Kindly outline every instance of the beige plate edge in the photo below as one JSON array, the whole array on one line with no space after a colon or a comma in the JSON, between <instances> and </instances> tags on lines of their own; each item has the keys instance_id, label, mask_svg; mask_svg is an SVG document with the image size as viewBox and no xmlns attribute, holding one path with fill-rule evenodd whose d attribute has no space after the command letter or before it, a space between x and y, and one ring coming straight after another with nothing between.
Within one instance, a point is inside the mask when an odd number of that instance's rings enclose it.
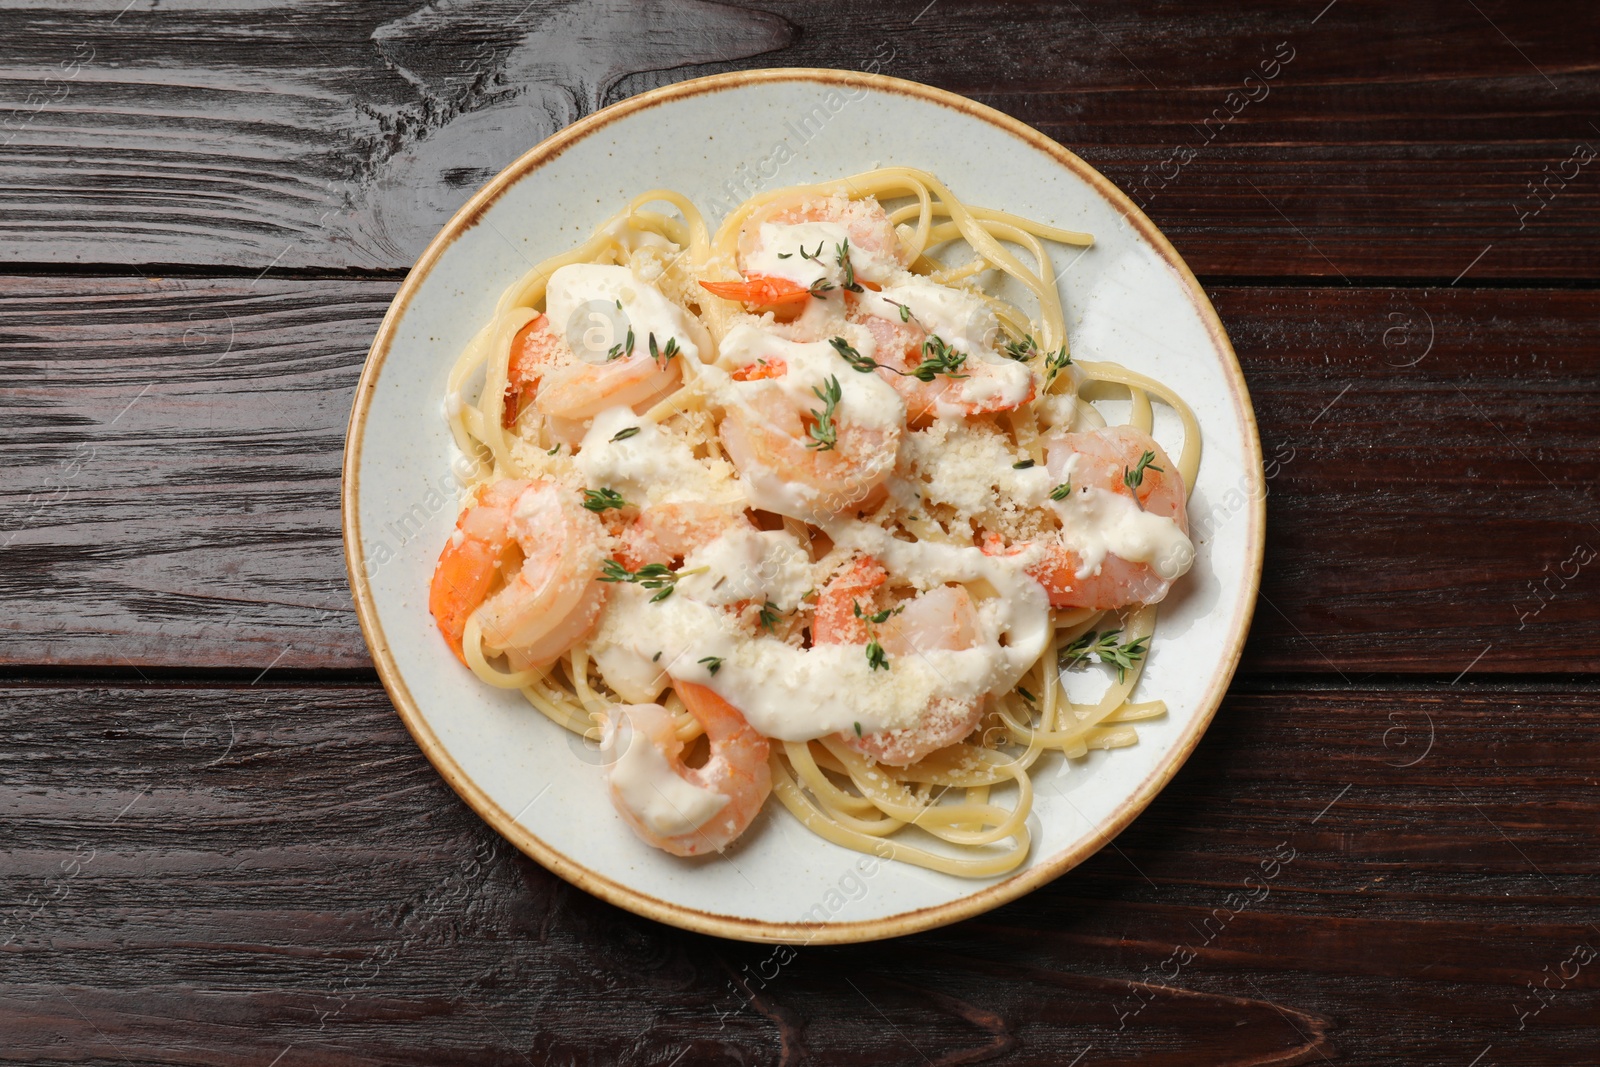
<instances>
[{"instance_id":1,"label":"beige plate edge","mask_svg":"<svg viewBox=\"0 0 1600 1067\"><path fill-rule=\"evenodd\" d=\"M1253 601L1242 611L1194 720L1162 762L1116 810L1093 840L956 901L873 920L842 923L774 923L711 913L660 900L583 867L527 831L472 781L434 735L408 690L389 649L367 585L360 537L358 500L362 434L372 394L399 319L441 255L513 183L586 136L618 118L676 99L766 82L809 81L889 92L920 98L988 121L1056 159L1105 196L1178 272L1224 360L1237 415L1248 430L1247 474L1251 483L1246 575L1259 586L1264 551L1265 487L1259 434L1243 374L1219 317L1189 268L1166 238L1126 195L1079 157L1019 120L948 91L883 75L815 68L776 68L715 75L676 83L618 102L555 133L515 161L468 200L425 249L399 289L376 334L357 387L348 426L342 471L341 508L346 566L362 631L386 691L423 753L470 808L519 849L574 886L636 914L693 931L747 941L822 944L854 943L911 934L975 916L1022 896L1076 866L1123 830L1150 802L1188 758L1218 708L1235 671L1254 610Z\"/></svg>"}]
</instances>

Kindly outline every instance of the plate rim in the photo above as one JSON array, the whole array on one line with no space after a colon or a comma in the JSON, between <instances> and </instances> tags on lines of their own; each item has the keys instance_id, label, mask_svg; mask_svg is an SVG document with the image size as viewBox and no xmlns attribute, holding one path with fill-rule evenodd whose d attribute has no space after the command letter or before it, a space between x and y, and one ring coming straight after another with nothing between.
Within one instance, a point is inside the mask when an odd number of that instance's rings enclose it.
<instances>
[{"instance_id":1,"label":"plate rim","mask_svg":"<svg viewBox=\"0 0 1600 1067\"><path fill-rule=\"evenodd\" d=\"M798 944L846 944L903 936L973 917L1018 898L1066 873L1102 848L1142 813L1188 759L1213 719L1235 674L1255 608L1254 597L1245 603L1189 727L1156 766L1078 846L954 900L878 918L843 922L777 922L713 913L658 898L585 867L522 827L475 783L435 735L407 687L386 640L366 576L359 517L359 474L366 421L375 388L401 318L442 255L513 185L575 143L620 118L678 99L765 83L808 82L894 93L944 106L989 123L1050 156L1105 197L1177 273L1220 355L1229 391L1246 431L1246 472L1250 485L1244 578L1259 589L1264 553L1266 488L1259 432L1243 371L1220 319L1197 279L1171 243L1128 196L1080 157L1034 128L1002 112L944 89L881 74L828 68L786 67L729 72L676 82L614 103L553 133L507 166L460 207L419 255L390 304L370 346L352 402L341 467L341 527L346 568L360 626L382 684L406 728L434 768L475 814L522 852L576 887L636 914L691 931L738 940Z\"/></svg>"}]
</instances>

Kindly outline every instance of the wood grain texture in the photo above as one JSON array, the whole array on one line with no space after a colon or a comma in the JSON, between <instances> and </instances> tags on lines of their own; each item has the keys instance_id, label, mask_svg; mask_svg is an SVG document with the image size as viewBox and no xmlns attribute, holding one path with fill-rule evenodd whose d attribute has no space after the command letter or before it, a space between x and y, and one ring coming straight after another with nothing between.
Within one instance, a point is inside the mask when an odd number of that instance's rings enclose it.
<instances>
[{"instance_id":1,"label":"wood grain texture","mask_svg":"<svg viewBox=\"0 0 1600 1067\"><path fill-rule=\"evenodd\" d=\"M106 3L93 16L62 0L1 11L0 91L11 107L0 119L0 256L12 263L172 264L402 270L472 191L524 150L581 115L646 88L709 72L764 66L868 67L972 95L1035 125L1093 162L1144 205L1201 274L1437 278L1596 278L1599 223L1600 80L1592 46L1600 27L1594 5L1339 2L1320 14L1303 6L1090 2L1027 3L770 0L757 5L615 0L443 0L298 6L265 2L226 11L171 5Z\"/></svg>"},{"instance_id":2,"label":"wood grain texture","mask_svg":"<svg viewBox=\"0 0 1600 1067\"><path fill-rule=\"evenodd\" d=\"M0 625L0 660L16 664L316 668L365 668L369 661L353 618L338 543L338 463L348 406L368 341L395 286L390 281L0 278L0 416L13 444L0 480L4 593L15 609ZM1600 327L1600 293L1498 290L1274 289L1218 288L1213 294L1245 365L1269 462L1269 560L1246 669L1302 671L1591 671L1600 667L1600 527L1600 368L1591 339ZM1245 507L1237 493L1193 509L1201 536Z\"/></svg>"},{"instance_id":3,"label":"wood grain texture","mask_svg":"<svg viewBox=\"0 0 1600 1067\"><path fill-rule=\"evenodd\" d=\"M850 1063L1171 1064L1410 1063L1460 1067L1493 1043L1492 1064L1583 1064L1600 1038L1600 962L1567 963L1581 946L1600 954L1591 901L1600 890L1591 769L1600 755L1600 694L1591 687L1276 688L1231 696L1185 770L1115 844L1043 890L976 921L883 945L783 950L722 942L640 920L571 889L507 847L456 799L423 760L377 687L275 687L12 686L0 692L2 798L0 1062L294 1064L731 1063Z\"/></svg>"}]
</instances>

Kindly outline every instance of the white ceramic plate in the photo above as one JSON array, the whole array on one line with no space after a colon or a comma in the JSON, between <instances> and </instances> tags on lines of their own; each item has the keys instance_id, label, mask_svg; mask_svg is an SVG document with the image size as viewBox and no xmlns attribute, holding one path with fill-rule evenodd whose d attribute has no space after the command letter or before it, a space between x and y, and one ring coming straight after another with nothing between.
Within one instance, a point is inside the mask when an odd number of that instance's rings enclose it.
<instances>
[{"instance_id":1,"label":"white ceramic plate","mask_svg":"<svg viewBox=\"0 0 1600 1067\"><path fill-rule=\"evenodd\" d=\"M344 468L344 526L347 560L360 619L384 684L423 751L467 803L514 844L567 880L624 908L683 927L741 939L845 942L899 935L978 914L1053 879L1099 849L1143 808L1189 755L1215 710L1233 672L1251 615L1262 556L1264 486L1259 441L1240 369L1213 307L1172 247L1128 199L1077 157L1023 124L963 98L914 83L865 74L799 69L736 73L680 83L621 102L571 126L534 148L476 194L426 249L397 296L374 341L352 411ZM1097 236L1092 250L1060 249L1057 261L1073 355L1121 362L1178 388L1196 410L1204 433L1204 455L1190 509L1199 549L1197 563L1166 603L1139 693L1166 699L1170 714L1139 725L1140 744L1071 762L1048 756L1037 766L1033 850L1027 865L1003 879L971 881L861 856L806 832L774 801L730 854L688 862L639 843L614 814L594 760L513 692L497 692L477 682L446 650L425 607L431 570L455 519L454 452L441 409L447 370L506 287L537 261L575 244L636 193L663 185L689 195L713 222L754 190L829 180L888 163L930 169L963 199ZM1156 436L1175 446L1173 425L1158 422Z\"/></svg>"}]
</instances>

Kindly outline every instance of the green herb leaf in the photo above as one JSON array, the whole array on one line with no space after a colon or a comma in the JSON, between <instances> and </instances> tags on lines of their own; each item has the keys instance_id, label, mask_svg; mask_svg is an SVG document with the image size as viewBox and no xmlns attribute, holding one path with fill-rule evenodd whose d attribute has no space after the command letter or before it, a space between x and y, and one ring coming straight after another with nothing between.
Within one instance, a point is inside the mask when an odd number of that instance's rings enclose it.
<instances>
[{"instance_id":1,"label":"green herb leaf","mask_svg":"<svg viewBox=\"0 0 1600 1067\"><path fill-rule=\"evenodd\" d=\"M863 737L862 732L861 725L858 721L854 723L855 732L858 738Z\"/></svg>"},{"instance_id":2,"label":"green herb leaf","mask_svg":"<svg viewBox=\"0 0 1600 1067\"><path fill-rule=\"evenodd\" d=\"M547 455L555 455L559 453L561 446L559 443L554 447L546 452Z\"/></svg>"},{"instance_id":3,"label":"green herb leaf","mask_svg":"<svg viewBox=\"0 0 1600 1067\"><path fill-rule=\"evenodd\" d=\"M654 334L650 333L648 339L648 346L651 357L656 362L664 369L669 362L679 353L675 338L669 338L663 348L658 349L657 343Z\"/></svg>"},{"instance_id":4,"label":"green herb leaf","mask_svg":"<svg viewBox=\"0 0 1600 1067\"><path fill-rule=\"evenodd\" d=\"M1036 699L1033 694L1021 686L1017 686L1015 691L1027 701L1031 704L1036 703Z\"/></svg>"},{"instance_id":5,"label":"green herb leaf","mask_svg":"<svg viewBox=\"0 0 1600 1067\"><path fill-rule=\"evenodd\" d=\"M869 373L881 365L869 357L863 356L842 337L832 337L829 342L839 356L843 359L855 370L862 373Z\"/></svg>"},{"instance_id":6,"label":"green herb leaf","mask_svg":"<svg viewBox=\"0 0 1600 1067\"><path fill-rule=\"evenodd\" d=\"M853 609L855 617L872 624L882 624L889 618L900 613L904 610L904 605L891 609L884 609L875 613L868 614L863 612L858 601L853 601Z\"/></svg>"},{"instance_id":7,"label":"green herb leaf","mask_svg":"<svg viewBox=\"0 0 1600 1067\"><path fill-rule=\"evenodd\" d=\"M843 268L844 274L841 288L845 290L857 293L863 292L863 287L856 282L854 271L849 254L849 242L847 237L838 247L837 262Z\"/></svg>"},{"instance_id":8,"label":"green herb leaf","mask_svg":"<svg viewBox=\"0 0 1600 1067\"><path fill-rule=\"evenodd\" d=\"M1123 633L1121 628L1102 632L1089 631L1061 651L1057 662L1062 669L1067 669L1086 659L1092 659L1115 667L1119 684L1125 681L1127 672L1147 655L1149 636L1118 644L1116 638Z\"/></svg>"},{"instance_id":9,"label":"green herb leaf","mask_svg":"<svg viewBox=\"0 0 1600 1067\"><path fill-rule=\"evenodd\" d=\"M1059 484L1054 487L1049 494L1051 500L1058 501L1065 499L1071 493L1072 489L1070 481Z\"/></svg>"},{"instance_id":10,"label":"green herb leaf","mask_svg":"<svg viewBox=\"0 0 1600 1067\"><path fill-rule=\"evenodd\" d=\"M1131 490L1135 490L1141 486L1144 479L1145 470L1152 470L1161 473L1165 473L1164 468L1153 465L1155 454L1146 450L1136 466L1131 470L1125 467L1123 482Z\"/></svg>"},{"instance_id":11,"label":"green herb leaf","mask_svg":"<svg viewBox=\"0 0 1600 1067\"><path fill-rule=\"evenodd\" d=\"M660 590L649 601L653 603L662 601L671 595L678 580L691 572L675 572L665 565L657 563L645 565L632 573L614 559L602 560L599 580L603 582L619 583L624 582L637 584L646 589ZM693 573L699 573L703 567Z\"/></svg>"},{"instance_id":12,"label":"green herb leaf","mask_svg":"<svg viewBox=\"0 0 1600 1067\"><path fill-rule=\"evenodd\" d=\"M1006 342L1003 347L1003 354L1012 359L1021 362L1028 362L1039 354L1037 343L1031 335L1024 335L1022 339Z\"/></svg>"},{"instance_id":13,"label":"green herb leaf","mask_svg":"<svg viewBox=\"0 0 1600 1067\"><path fill-rule=\"evenodd\" d=\"M769 600L765 600L759 611L759 624L769 632L775 632L775 625L779 616L779 611L776 605Z\"/></svg>"},{"instance_id":14,"label":"green herb leaf","mask_svg":"<svg viewBox=\"0 0 1600 1067\"><path fill-rule=\"evenodd\" d=\"M612 442L619 442L637 435L641 432L641 427L633 426L618 431L610 440Z\"/></svg>"},{"instance_id":15,"label":"green herb leaf","mask_svg":"<svg viewBox=\"0 0 1600 1067\"><path fill-rule=\"evenodd\" d=\"M911 313L908 305L884 298L886 302L898 308L900 319L903 323L909 321L911 317Z\"/></svg>"},{"instance_id":16,"label":"green herb leaf","mask_svg":"<svg viewBox=\"0 0 1600 1067\"><path fill-rule=\"evenodd\" d=\"M967 357L964 353L958 353L952 350L944 340L935 335L930 337L924 342L922 351L923 357L921 362L906 375L924 382L932 382L936 376L942 375L955 379L965 378L969 376L960 372L964 365Z\"/></svg>"},{"instance_id":17,"label":"green herb leaf","mask_svg":"<svg viewBox=\"0 0 1600 1067\"><path fill-rule=\"evenodd\" d=\"M609 509L622 509L629 505L616 491L606 488L598 490L583 489L584 500L582 506L586 509L596 513Z\"/></svg>"},{"instance_id":18,"label":"green herb leaf","mask_svg":"<svg viewBox=\"0 0 1600 1067\"><path fill-rule=\"evenodd\" d=\"M806 447L822 451L833 450L837 444L837 427L834 421L835 410L842 397L842 389L837 376L830 376L824 388L813 387L812 391L824 404L824 408L820 411L813 408L810 412L818 421L808 429L808 434L813 440L807 443Z\"/></svg>"},{"instance_id":19,"label":"green herb leaf","mask_svg":"<svg viewBox=\"0 0 1600 1067\"><path fill-rule=\"evenodd\" d=\"M1013 464L1013 469L1022 470L1032 468L1035 464L1035 460L1031 459L1025 459Z\"/></svg>"},{"instance_id":20,"label":"green herb leaf","mask_svg":"<svg viewBox=\"0 0 1600 1067\"><path fill-rule=\"evenodd\" d=\"M777 258L781 259L785 259L792 258L793 253L778 253Z\"/></svg>"},{"instance_id":21,"label":"green herb leaf","mask_svg":"<svg viewBox=\"0 0 1600 1067\"><path fill-rule=\"evenodd\" d=\"M1046 389L1053 382L1060 372L1073 363L1064 343L1059 350L1046 356L1045 364L1046 374Z\"/></svg>"},{"instance_id":22,"label":"green herb leaf","mask_svg":"<svg viewBox=\"0 0 1600 1067\"><path fill-rule=\"evenodd\" d=\"M808 289L809 294L813 297L819 299L824 299L827 292L835 288L833 284L825 280L820 278L815 282Z\"/></svg>"},{"instance_id":23,"label":"green herb leaf","mask_svg":"<svg viewBox=\"0 0 1600 1067\"><path fill-rule=\"evenodd\" d=\"M723 657L707 656L697 661L701 664L706 665L709 673L714 676L720 668L723 661Z\"/></svg>"},{"instance_id":24,"label":"green herb leaf","mask_svg":"<svg viewBox=\"0 0 1600 1067\"><path fill-rule=\"evenodd\" d=\"M879 669L890 670L890 663L880 643L874 640L866 646L866 656L870 669L875 670Z\"/></svg>"}]
</instances>

